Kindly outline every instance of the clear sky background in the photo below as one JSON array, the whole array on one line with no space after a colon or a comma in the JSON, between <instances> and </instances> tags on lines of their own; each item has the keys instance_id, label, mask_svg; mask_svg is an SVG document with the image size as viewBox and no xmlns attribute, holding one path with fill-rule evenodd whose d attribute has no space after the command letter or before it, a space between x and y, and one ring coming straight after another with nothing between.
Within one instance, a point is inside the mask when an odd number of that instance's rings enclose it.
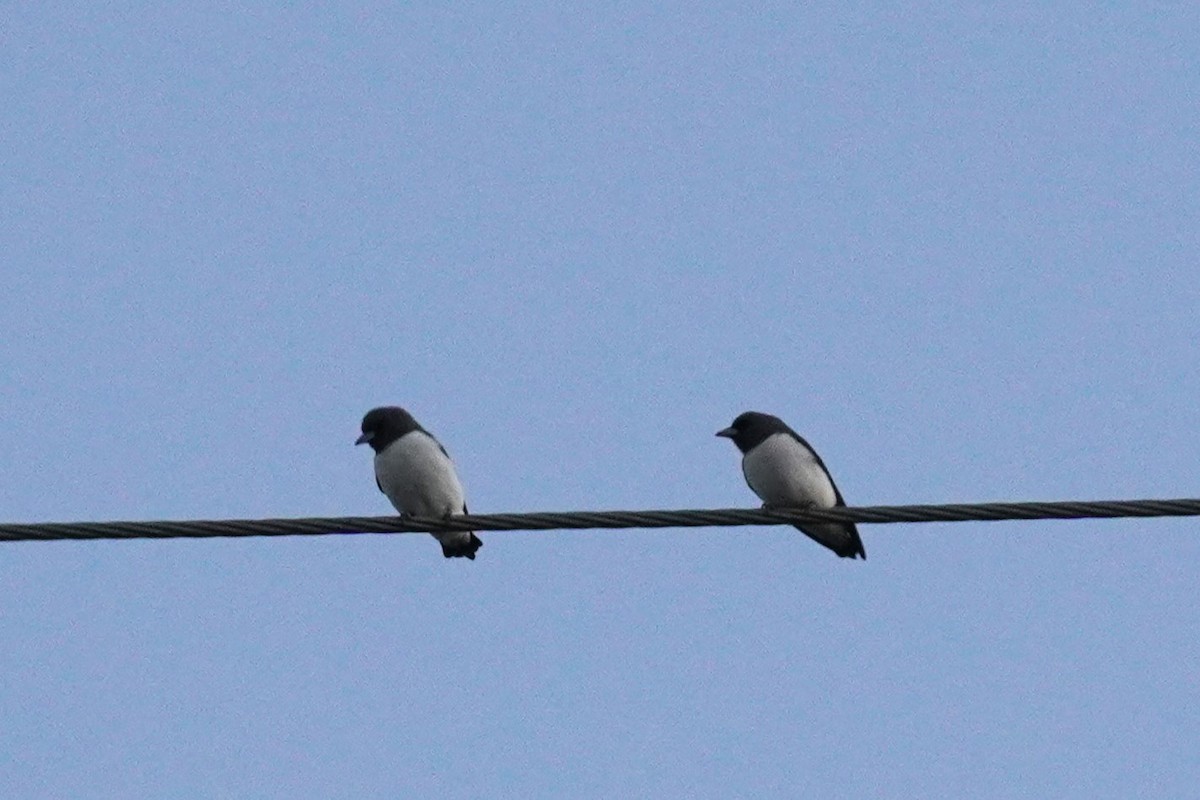
<instances>
[{"instance_id":1,"label":"clear sky background","mask_svg":"<svg viewBox=\"0 0 1200 800\"><path fill-rule=\"evenodd\" d=\"M363 412L378 404L403 404L447 445L476 511L755 506L730 443L712 435L744 409L776 412L816 445L851 504L1197 496L1200 443L1200 10L1141 4L708 4L613 2L599 9L525 3L259 5L11 3L0 26L0 400L0 520L29 521L387 514L366 449L352 447ZM0 544L0 795L10 798L1183 797L1200 786L1200 537L1195 520L862 526L869 561L842 561L789 528L486 534L477 562L445 561L429 536Z\"/></svg>"}]
</instances>

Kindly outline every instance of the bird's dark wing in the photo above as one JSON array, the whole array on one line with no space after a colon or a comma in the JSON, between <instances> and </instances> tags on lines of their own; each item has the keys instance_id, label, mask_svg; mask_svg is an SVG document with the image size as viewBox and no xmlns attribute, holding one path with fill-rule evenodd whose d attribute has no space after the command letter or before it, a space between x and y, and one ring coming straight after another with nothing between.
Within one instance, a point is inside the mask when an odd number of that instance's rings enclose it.
<instances>
[{"instance_id":1,"label":"bird's dark wing","mask_svg":"<svg viewBox=\"0 0 1200 800\"><path fill-rule=\"evenodd\" d=\"M845 506L846 504L842 495L836 483L827 467L815 449L801 436L788 427L787 432L811 453L816 462L820 467L829 481L835 493L835 506Z\"/></svg>"},{"instance_id":2,"label":"bird's dark wing","mask_svg":"<svg viewBox=\"0 0 1200 800\"><path fill-rule=\"evenodd\" d=\"M846 558L859 558L866 559L865 549L855 523L851 522L834 524L849 536L847 542L830 542L824 540L811 529L797 525L797 528L835 552L838 556ZM825 464L815 450L799 435L792 432L796 439L807 448L823 471L833 488L835 495L835 507L845 507L846 503L837 485Z\"/></svg>"},{"instance_id":3,"label":"bird's dark wing","mask_svg":"<svg viewBox=\"0 0 1200 800\"><path fill-rule=\"evenodd\" d=\"M849 535L849 541L844 543L832 543L824 541L812 532L799 525L795 526L800 530L828 547L841 557L866 559L865 549L856 526L852 521L838 524L842 530ZM821 468L828 479L835 493L835 507L845 507L846 503L837 485L827 467L815 449L802 437L788 427L788 432L813 455L814 459Z\"/></svg>"},{"instance_id":4,"label":"bird's dark wing","mask_svg":"<svg viewBox=\"0 0 1200 800\"><path fill-rule=\"evenodd\" d=\"M427 436L437 445L441 453L449 460L451 460L449 455L442 443L432 434L427 431L420 429Z\"/></svg>"}]
</instances>

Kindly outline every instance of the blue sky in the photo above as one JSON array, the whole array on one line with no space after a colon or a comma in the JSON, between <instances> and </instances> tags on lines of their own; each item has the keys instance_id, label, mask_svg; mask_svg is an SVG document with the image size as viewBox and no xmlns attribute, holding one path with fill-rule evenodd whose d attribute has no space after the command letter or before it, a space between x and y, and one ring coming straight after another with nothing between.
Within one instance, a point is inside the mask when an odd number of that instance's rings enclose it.
<instances>
[{"instance_id":1,"label":"blue sky","mask_svg":"<svg viewBox=\"0 0 1200 800\"><path fill-rule=\"evenodd\" d=\"M547 4L344 4L310 7L28 3L7 10L1 50L0 375L3 521L389 514L357 437L360 415L375 404L404 404L448 446L476 511L753 506L732 447L712 434L747 408L778 413L819 448L850 504L1197 496L1200 294L1200 12L1129 4L814 5L613 3L594 10ZM841 561L789 528L487 534L477 562L446 561L428 536L165 542L23 543L0 545L0 795L25 798L742 797L1183 797L1200 782L1198 539L1192 519L861 527L869 561Z\"/></svg>"}]
</instances>

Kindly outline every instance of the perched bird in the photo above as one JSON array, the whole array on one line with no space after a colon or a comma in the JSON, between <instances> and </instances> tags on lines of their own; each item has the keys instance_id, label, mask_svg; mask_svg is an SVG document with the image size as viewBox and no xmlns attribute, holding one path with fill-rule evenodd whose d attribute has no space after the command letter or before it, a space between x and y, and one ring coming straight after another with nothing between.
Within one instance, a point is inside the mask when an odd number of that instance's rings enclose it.
<instances>
[{"instance_id":1,"label":"perched bird","mask_svg":"<svg viewBox=\"0 0 1200 800\"><path fill-rule=\"evenodd\" d=\"M356 446L366 443L375 451L374 464L377 485L401 515L448 518L453 515L468 513L465 503L464 491L445 448L405 410L399 407L381 407L370 410L364 417L361 425L362 435L355 441ZM441 544L445 558L464 557L473 560L482 543L474 532L432 532Z\"/></svg>"},{"instance_id":2,"label":"perched bird","mask_svg":"<svg viewBox=\"0 0 1200 800\"><path fill-rule=\"evenodd\" d=\"M737 417L731 426L720 431L715 435L731 439L743 455L742 468L748 485L764 502L762 507L784 509L829 508L847 505L821 459L810 445L778 417L758 412L745 412ZM807 522L794 525L797 529L843 558L867 557L855 525L851 522Z\"/></svg>"}]
</instances>

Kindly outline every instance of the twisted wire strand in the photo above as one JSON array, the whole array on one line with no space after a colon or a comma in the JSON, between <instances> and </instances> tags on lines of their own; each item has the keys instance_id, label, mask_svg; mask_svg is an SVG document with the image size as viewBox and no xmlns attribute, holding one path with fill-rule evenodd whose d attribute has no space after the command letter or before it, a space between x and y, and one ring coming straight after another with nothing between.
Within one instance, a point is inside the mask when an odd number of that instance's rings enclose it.
<instances>
[{"instance_id":1,"label":"twisted wire strand","mask_svg":"<svg viewBox=\"0 0 1200 800\"><path fill-rule=\"evenodd\" d=\"M549 512L462 515L447 519L400 517L338 517L236 520L128 521L58 523L0 524L0 541L197 538L382 534L445 531L538 531L551 530L692 528L790 524L815 521L850 521L869 524L940 522L1200 516L1200 499L1149 499L1143 500L1030 502L846 507L822 510L754 509L717 509Z\"/></svg>"}]
</instances>

